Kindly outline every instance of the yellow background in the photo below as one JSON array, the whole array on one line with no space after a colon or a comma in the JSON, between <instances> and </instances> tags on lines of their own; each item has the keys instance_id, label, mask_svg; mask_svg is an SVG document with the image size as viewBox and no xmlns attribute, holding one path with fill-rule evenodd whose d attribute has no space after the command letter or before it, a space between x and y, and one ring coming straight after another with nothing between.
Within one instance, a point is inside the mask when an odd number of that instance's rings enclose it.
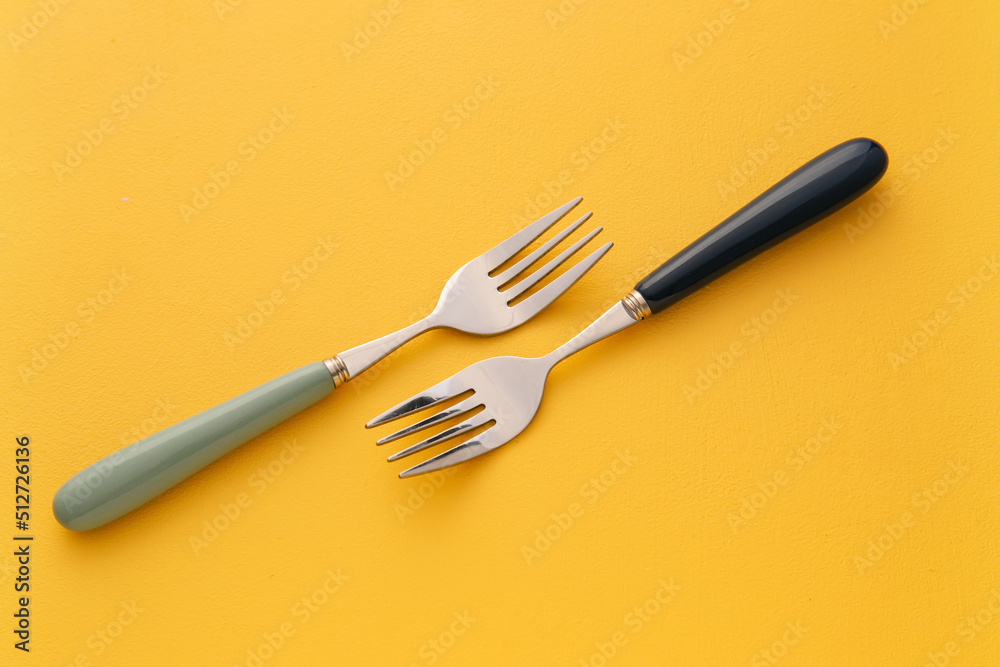
<instances>
[{"instance_id":1,"label":"yellow background","mask_svg":"<svg viewBox=\"0 0 1000 667\"><path fill-rule=\"evenodd\" d=\"M1 555L2 665L251 665L269 636L280 646L264 665L661 665L854 665L1000 665L998 583L997 312L1000 301L997 164L998 10L988 2L909 1L622 3L602 2L462 3L73 2L12 0L2 9L2 319L3 508L13 504L13 438L30 435L32 452L32 651L28 657L12 648L14 558ZM531 199L552 207L580 193L616 247L580 284L533 322L490 340L439 330L409 345L363 379L243 447L129 516L94 532L72 535L51 517L51 497L70 474L123 445L282 373L400 327L429 309L453 269L523 225ZM402 481L362 424L383 409L474 361L498 354L541 355L580 329L654 267L808 158L854 135L877 138L891 155L886 179L863 199L664 313L574 357L554 373L535 423L511 444L445 476ZM400 182L385 176L430 139L436 149ZM249 336L234 341L239 320L266 310ZM212 182L233 161L239 169L219 191ZM321 240L337 247L324 261L310 261ZM3 509L2 543L14 532L12 509ZM206 188L213 197L202 210L184 212ZM792 304L771 312L780 290ZM306 615L301 599L324 600Z\"/></svg>"}]
</instances>

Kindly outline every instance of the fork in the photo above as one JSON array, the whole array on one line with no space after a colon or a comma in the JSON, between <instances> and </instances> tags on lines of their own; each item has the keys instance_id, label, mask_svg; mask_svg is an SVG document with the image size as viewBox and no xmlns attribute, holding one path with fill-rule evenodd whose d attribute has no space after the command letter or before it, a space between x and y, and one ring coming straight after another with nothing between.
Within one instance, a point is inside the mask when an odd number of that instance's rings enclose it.
<instances>
[{"instance_id":1,"label":"fork","mask_svg":"<svg viewBox=\"0 0 1000 667\"><path fill-rule=\"evenodd\" d=\"M882 146L869 139L860 138L844 142L806 163L641 280L634 289L576 336L547 355L533 358L506 356L482 360L379 415L366 425L371 428L473 392L453 405L376 441L381 446L463 415L465 419L388 457L391 462L478 429L483 429L460 444L399 473L402 478L434 471L463 462L508 443L530 423L539 406L547 377L556 364L593 343L652 316L750 258L846 205L872 187L886 170L888 158Z\"/></svg>"},{"instance_id":2,"label":"fork","mask_svg":"<svg viewBox=\"0 0 1000 667\"><path fill-rule=\"evenodd\" d=\"M77 473L60 488L53 501L53 513L62 525L73 530L86 530L105 524L142 505L241 444L308 407L356 376L414 337L433 328L448 328L479 335L499 334L525 323L567 290L602 258L613 244L605 244L543 286L540 282L572 257L603 229L595 228L540 267L534 268L551 250L587 221L592 213L584 215L508 268L503 267L582 201L578 197L520 230L504 241L458 269L447 282L433 311L422 319L398 331L282 375L221 404L182 421L111 454ZM534 287L537 291L524 297Z\"/></svg>"}]
</instances>

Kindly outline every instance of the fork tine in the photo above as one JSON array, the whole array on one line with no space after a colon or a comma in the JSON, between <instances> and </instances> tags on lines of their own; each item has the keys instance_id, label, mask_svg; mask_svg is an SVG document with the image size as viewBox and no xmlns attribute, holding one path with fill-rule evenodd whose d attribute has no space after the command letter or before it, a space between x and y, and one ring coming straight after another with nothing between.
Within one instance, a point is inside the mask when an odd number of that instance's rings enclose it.
<instances>
[{"instance_id":1,"label":"fork tine","mask_svg":"<svg viewBox=\"0 0 1000 667\"><path fill-rule=\"evenodd\" d=\"M475 415L469 419L447 429L433 436L427 438L388 457L388 461L394 461L404 457L450 439L468 431L483 425L490 421L492 417L487 416L485 410Z\"/></svg>"},{"instance_id":2,"label":"fork tine","mask_svg":"<svg viewBox=\"0 0 1000 667\"><path fill-rule=\"evenodd\" d=\"M553 247L574 231L584 222L592 216L592 212L588 212L557 235L510 268L497 277L498 281L501 286L505 284L517 276L524 270L548 252Z\"/></svg>"},{"instance_id":3,"label":"fork tine","mask_svg":"<svg viewBox=\"0 0 1000 667\"><path fill-rule=\"evenodd\" d=\"M404 478L435 471L458 464L471 459L495 448L503 443L493 443L494 438L490 437L493 430L492 428L469 440L410 468L399 473L399 478Z\"/></svg>"},{"instance_id":4,"label":"fork tine","mask_svg":"<svg viewBox=\"0 0 1000 667\"><path fill-rule=\"evenodd\" d=\"M366 428L372 428L381 424L397 419L410 413L439 403L455 396L469 389L469 387L460 385L455 375L429 388L420 394L405 400L374 418L366 424Z\"/></svg>"},{"instance_id":5,"label":"fork tine","mask_svg":"<svg viewBox=\"0 0 1000 667\"><path fill-rule=\"evenodd\" d=\"M529 318L533 316L559 296L576 282L588 271L613 247L613 243L609 242L599 248L577 264L537 292L515 306L524 310Z\"/></svg>"},{"instance_id":6,"label":"fork tine","mask_svg":"<svg viewBox=\"0 0 1000 667\"><path fill-rule=\"evenodd\" d=\"M384 437L376 441L376 445L382 445L402 438L459 414L467 411L481 404L475 396L470 397L433 415L402 429Z\"/></svg>"},{"instance_id":7,"label":"fork tine","mask_svg":"<svg viewBox=\"0 0 1000 667\"><path fill-rule=\"evenodd\" d=\"M561 218L581 201L583 197L578 197L531 223L490 250L483 255L489 266L490 271L509 259L539 236Z\"/></svg>"},{"instance_id":8,"label":"fork tine","mask_svg":"<svg viewBox=\"0 0 1000 667\"><path fill-rule=\"evenodd\" d=\"M503 294L509 302L533 286L554 270L598 234L602 231L603 227L598 227L579 240L543 266L535 271L531 274L520 281Z\"/></svg>"}]
</instances>

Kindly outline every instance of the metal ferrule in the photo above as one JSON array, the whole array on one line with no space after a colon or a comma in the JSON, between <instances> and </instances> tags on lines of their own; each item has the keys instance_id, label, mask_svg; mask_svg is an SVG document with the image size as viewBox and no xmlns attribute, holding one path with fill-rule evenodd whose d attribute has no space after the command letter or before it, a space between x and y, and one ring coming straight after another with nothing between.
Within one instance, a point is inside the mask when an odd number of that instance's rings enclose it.
<instances>
[{"instance_id":1,"label":"metal ferrule","mask_svg":"<svg viewBox=\"0 0 1000 667\"><path fill-rule=\"evenodd\" d=\"M652 312L648 304L641 294L637 290L633 290L621 300L624 307L632 318L639 321L651 316Z\"/></svg>"},{"instance_id":2,"label":"metal ferrule","mask_svg":"<svg viewBox=\"0 0 1000 667\"><path fill-rule=\"evenodd\" d=\"M350 375L346 365L341 359L339 355L323 360L323 362L327 367L333 380L335 388L339 387L350 379Z\"/></svg>"}]
</instances>

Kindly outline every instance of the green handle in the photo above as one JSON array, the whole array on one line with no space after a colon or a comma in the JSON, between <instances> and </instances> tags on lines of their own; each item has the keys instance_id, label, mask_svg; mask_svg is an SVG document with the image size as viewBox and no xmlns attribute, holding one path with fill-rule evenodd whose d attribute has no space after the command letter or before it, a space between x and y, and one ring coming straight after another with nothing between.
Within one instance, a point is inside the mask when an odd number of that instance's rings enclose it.
<instances>
[{"instance_id":1,"label":"green handle","mask_svg":"<svg viewBox=\"0 0 1000 667\"><path fill-rule=\"evenodd\" d=\"M147 502L238 446L306 408L332 392L334 385L329 368L322 362L315 362L280 376L238 396L138 441L100 460L76 474L59 489L53 500L53 511L58 521L68 529L82 531L104 525Z\"/></svg>"}]
</instances>

